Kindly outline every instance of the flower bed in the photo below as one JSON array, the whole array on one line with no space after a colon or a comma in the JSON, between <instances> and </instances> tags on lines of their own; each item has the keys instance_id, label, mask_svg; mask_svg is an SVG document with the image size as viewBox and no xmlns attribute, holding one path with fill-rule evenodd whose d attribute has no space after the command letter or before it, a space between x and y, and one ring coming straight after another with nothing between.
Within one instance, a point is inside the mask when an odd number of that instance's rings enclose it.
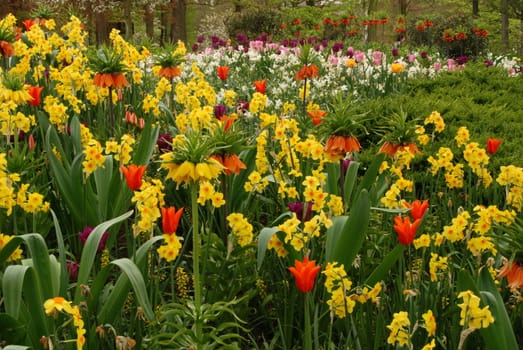
<instances>
[{"instance_id":1,"label":"flower bed","mask_svg":"<svg viewBox=\"0 0 523 350\"><path fill-rule=\"evenodd\" d=\"M14 31L3 39L2 69L0 126L4 136L0 142L0 265L1 269L0 342L34 347L137 348L382 348L386 347L471 349L484 346L515 350L521 322L521 248L522 168L513 165L491 166L502 144L501 135L492 135L484 145L466 126L451 132L444 114L431 110L416 116L400 110L380 118L361 108L364 102L400 93L410 79L431 79L442 72L463 73L469 64L416 52L401 58L392 52L349 49L335 53L326 49L251 41L248 48L218 48L189 54L181 43L153 55L145 48L134 47L113 30L109 48L87 48L81 22L74 17L59 30L51 19L16 33L14 16L7 16L0 26ZM493 60L491 69L515 69L508 60Z\"/></svg>"}]
</instances>

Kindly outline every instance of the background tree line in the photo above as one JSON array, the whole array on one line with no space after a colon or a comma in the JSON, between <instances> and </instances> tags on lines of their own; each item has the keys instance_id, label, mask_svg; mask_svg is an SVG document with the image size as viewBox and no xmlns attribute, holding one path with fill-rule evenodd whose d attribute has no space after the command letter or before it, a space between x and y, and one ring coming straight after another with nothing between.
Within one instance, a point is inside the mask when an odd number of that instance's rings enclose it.
<instances>
[{"instance_id":1,"label":"background tree line","mask_svg":"<svg viewBox=\"0 0 523 350\"><path fill-rule=\"evenodd\" d=\"M509 33L509 20L518 20L520 24L520 31L523 32L523 0L38 0L1 0L0 5L0 17L12 12L19 18L28 18L32 16L45 16L60 17L64 20L74 14L83 20L89 31L91 44L100 44L106 41L112 28L118 28L128 40L138 33L151 42L162 44L171 43L180 40L187 42L189 31L194 30L200 20L205 14L214 13L219 17L223 8L230 8L233 14L241 13L247 9L255 8L258 12L285 8L289 9L307 6L323 8L336 4L338 8L349 9L359 16L366 17L382 12L390 16L405 16L425 10L432 11L431 15L436 15L435 11L451 7L458 9L462 13L478 18L483 11L495 14L499 20L499 39L504 51L510 50ZM523 37L518 44L523 47Z\"/></svg>"}]
</instances>

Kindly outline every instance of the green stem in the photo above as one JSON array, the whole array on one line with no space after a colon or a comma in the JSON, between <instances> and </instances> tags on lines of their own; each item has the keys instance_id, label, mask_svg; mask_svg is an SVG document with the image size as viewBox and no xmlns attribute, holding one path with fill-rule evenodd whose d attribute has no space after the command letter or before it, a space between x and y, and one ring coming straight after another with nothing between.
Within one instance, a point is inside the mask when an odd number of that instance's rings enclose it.
<instances>
[{"instance_id":1,"label":"green stem","mask_svg":"<svg viewBox=\"0 0 523 350\"><path fill-rule=\"evenodd\" d=\"M190 186L191 198L192 222L193 230L192 228L193 238L193 270L194 292L194 301L196 316L196 335L197 349L201 350L200 343L202 337L201 306L201 284L200 277L199 260L201 252L201 244L199 230L198 205L197 200L197 188L198 184L195 182L191 182Z\"/></svg>"},{"instance_id":2,"label":"green stem","mask_svg":"<svg viewBox=\"0 0 523 350\"><path fill-rule=\"evenodd\" d=\"M304 311L305 315L304 320L304 350L312 350L312 341L311 322L310 317L309 300L309 296L310 292L305 294L304 303Z\"/></svg>"}]
</instances>

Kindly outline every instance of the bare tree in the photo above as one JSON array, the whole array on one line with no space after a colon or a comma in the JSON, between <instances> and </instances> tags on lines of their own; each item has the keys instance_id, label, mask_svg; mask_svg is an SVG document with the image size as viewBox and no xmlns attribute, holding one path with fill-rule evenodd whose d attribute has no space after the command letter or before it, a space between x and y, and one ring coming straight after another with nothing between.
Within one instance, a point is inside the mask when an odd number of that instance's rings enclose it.
<instances>
[{"instance_id":1,"label":"bare tree","mask_svg":"<svg viewBox=\"0 0 523 350\"><path fill-rule=\"evenodd\" d=\"M508 0L501 0L501 36L503 49L508 52L509 46L509 13Z\"/></svg>"},{"instance_id":2,"label":"bare tree","mask_svg":"<svg viewBox=\"0 0 523 350\"><path fill-rule=\"evenodd\" d=\"M472 15L475 17L479 17L479 0L472 0Z\"/></svg>"}]
</instances>

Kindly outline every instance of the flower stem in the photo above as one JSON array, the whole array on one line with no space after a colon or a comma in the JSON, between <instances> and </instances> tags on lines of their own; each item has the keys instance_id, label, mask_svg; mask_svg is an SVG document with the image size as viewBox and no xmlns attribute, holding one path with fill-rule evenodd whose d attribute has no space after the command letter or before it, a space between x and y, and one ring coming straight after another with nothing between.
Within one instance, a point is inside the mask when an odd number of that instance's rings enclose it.
<instances>
[{"instance_id":1,"label":"flower stem","mask_svg":"<svg viewBox=\"0 0 523 350\"><path fill-rule=\"evenodd\" d=\"M310 292L305 294L304 303L304 311L305 315L304 320L304 350L312 350L312 337L311 324L310 315L309 300L309 296Z\"/></svg>"},{"instance_id":2,"label":"flower stem","mask_svg":"<svg viewBox=\"0 0 523 350\"><path fill-rule=\"evenodd\" d=\"M194 292L194 301L196 317L195 321L196 329L196 335L197 349L200 350L201 348L199 344L202 338L201 305L201 284L200 277L199 260L201 252L201 244L199 230L198 205L197 200L197 188L198 184L195 182L191 182L190 187L191 197L192 223L193 245L193 270Z\"/></svg>"}]
</instances>

